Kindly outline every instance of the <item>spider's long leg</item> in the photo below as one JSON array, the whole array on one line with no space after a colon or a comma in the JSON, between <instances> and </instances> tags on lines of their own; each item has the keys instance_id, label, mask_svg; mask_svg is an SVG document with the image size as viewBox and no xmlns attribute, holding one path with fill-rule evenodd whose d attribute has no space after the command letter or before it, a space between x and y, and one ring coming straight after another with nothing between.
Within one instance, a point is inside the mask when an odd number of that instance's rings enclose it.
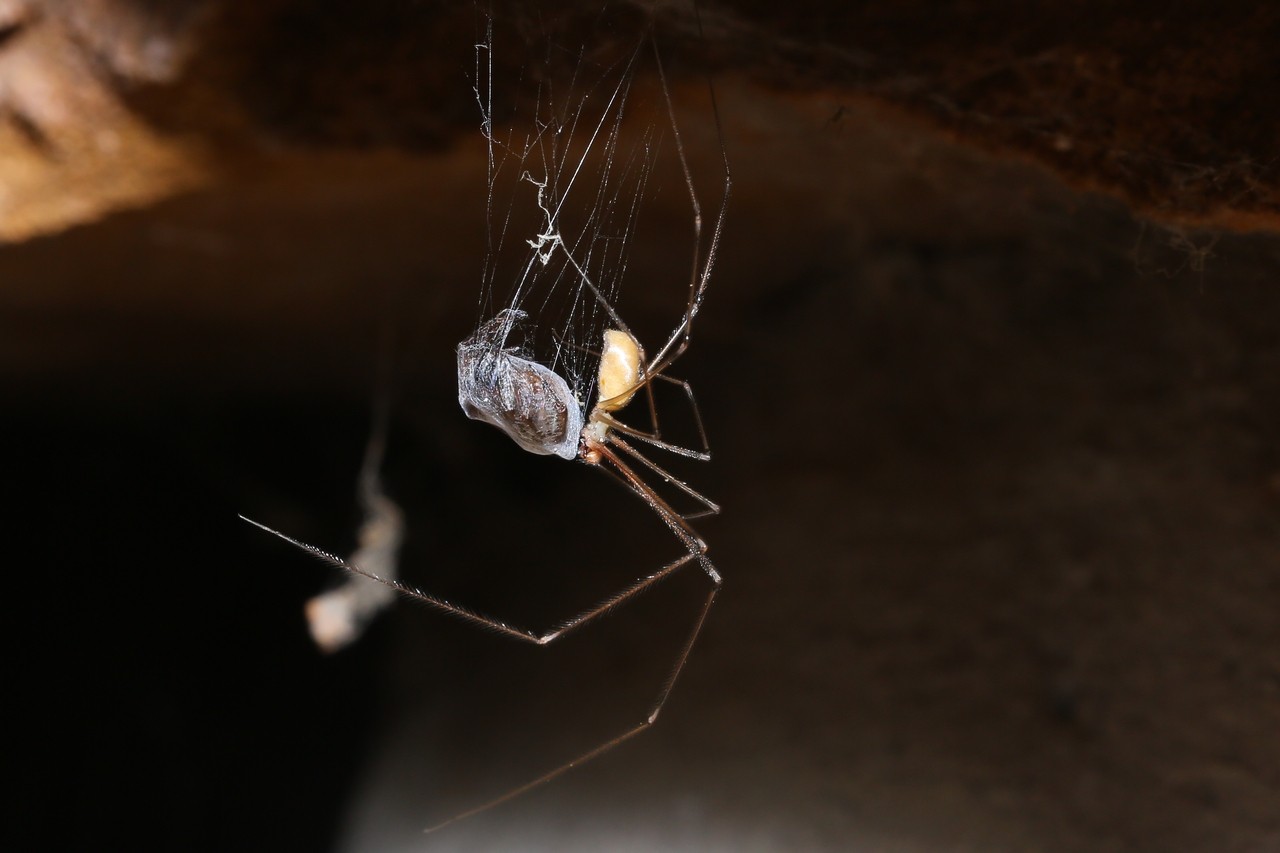
<instances>
[{"instance_id":1,"label":"spider's long leg","mask_svg":"<svg viewBox=\"0 0 1280 853\"><path fill-rule=\"evenodd\" d=\"M296 539L240 514L241 519L269 533L333 566L392 588L412 599L419 601L435 609L516 639L536 644L541 642L539 635L490 618L438 597L431 595L397 580L382 577L337 556Z\"/></svg>"},{"instance_id":2,"label":"spider's long leg","mask_svg":"<svg viewBox=\"0 0 1280 853\"><path fill-rule=\"evenodd\" d=\"M644 442L652 446L674 454L700 461L709 461L710 457L709 452L699 451L694 450L660 440L655 435L633 427L619 420L606 412L601 412L596 417L608 424L611 431L615 431Z\"/></svg>"},{"instance_id":3,"label":"spider's long leg","mask_svg":"<svg viewBox=\"0 0 1280 853\"><path fill-rule=\"evenodd\" d=\"M610 463L631 489L658 515L692 555L696 556L701 567L715 583L719 584L722 579L706 555L707 547L705 543L689 523L635 473L608 444L596 444L594 448L599 451L601 458ZM647 464L652 464L628 447L628 451ZM613 436L610 441L620 447L624 444ZM662 475L666 476L657 466L653 466Z\"/></svg>"},{"instance_id":4,"label":"spider's long leg","mask_svg":"<svg viewBox=\"0 0 1280 853\"><path fill-rule=\"evenodd\" d=\"M551 630L541 633L514 626L469 609L396 580L380 576L356 564L241 515L241 519L335 567L394 589L409 598L473 624L522 641L537 645L546 645L615 609L696 558L707 563L695 546L685 545L691 551L587 610L560 623Z\"/></svg>"},{"instance_id":5,"label":"spider's long leg","mask_svg":"<svg viewBox=\"0 0 1280 853\"><path fill-rule=\"evenodd\" d=\"M658 495L609 447L600 445L601 457L609 462L623 481L641 497L667 525L689 552L595 607L568 620L546 634L540 635L502 623L397 581L381 578L345 560L245 517L240 518L334 566L381 583L434 608L514 638L539 645L547 644L598 618L696 559L712 580L713 584L690 632L646 717L642 722L535 779L496 798L452 817L428 829L432 832L501 804L545 783L605 753L653 725L660 715L700 633L723 580L706 556L706 545L681 517Z\"/></svg>"},{"instance_id":6,"label":"spider's long leg","mask_svg":"<svg viewBox=\"0 0 1280 853\"><path fill-rule=\"evenodd\" d=\"M615 431L611 429L608 440L613 445L617 447L662 478L664 482L671 484L702 505L707 509L692 514L676 513L678 517L686 521L696 518L719 514L720 506L646 457L635 448L618 437ZM638 438L649 441L642 433ZM656 446L664 446L659 441ZM624 433L631 434L624 429Z\"/></svg>"},{"instance_id":7,"label":"spider's long leg","mask_svg":"<svg viewBox=\"0 0 1280 853\"><path fill-rule=\"evenodd\" d=\"M600 415L611 427L627 435L669 452L689 458L705 461L710 461L710 447L698 407L690 384L686 381L659 374L641 382L649 393L650 417L655 426L654 432L646 432L624 423L616 418L607 411L601 410ZM688 397L702 448L700 451L663 441L657 427L658 420L651 391L653 379L659 379L682 387ZM631 392L629 389L616 397L622 397Z\"/></svg>"},{"instance_id":8,"label":"spider's long leg","mask_svg":"<svg viewBox=\"0 0 1280 853\"><path fill-rule=\"evenodd\" d=\"M653 45L657 70L666 99L667 110L674 133L675 145L694 213L694 230L695 242L690 285L689 301L683 318L664 345L657 351L644 372L649 376L659 375L683 354L688 345L693 321L700 307L718 253L732 182L727 153L723 144L723 134L714 88L708 79L708 88L717 135L720 140L724 179L724 189L704 261L702 257L702 213L676 120L666 75L655 39ZM701 32L701 19L694 6Z\"/></svg>"},{"instance_id":9,"label":"spider's long leg","mask_svg":"<svg viewBox=\"0 0 1280 853\"><path fill-rule=\"evenodd\" d=\"M598 401L596 407L606 415L616 409L609 406L612 401L625 398L644 388L647 397L650 419L653 428L652 432L646 432L610 418L611 426L615 426L628 435L638 438L665 450L702 461L710 461L710 446L697 402L689 382L660 373L641 378L638 382L608 399ZM659 421L652 389L654 379L681 387L687 396L699 436L701 451L662 441ZM593 356L599 354L589 351Z\"/></svg>"},{"instance_id":10,"label":"spider's long leg","mask_svg":"<svg viewBox=\"0 0 1280 853\"><path fill-rule=\"evenodd\" d=\"M696 557L713 581L713 585L672 668L646 718L641 722L537 778L476 807L472 808L426 830L431 833L520 796L609 751L652 726L660 715L702 629L709 611L721 587L722 579L705 555L705 545L667 504L609 447L600 446L601 455L617 472L628 486L638 493L663 520L690 551L685 557L643 582L644 587L674 571ZM566 624L565 632L599 614L590 612Z\"/></svg>"},{"instance_id":11,"label":"spider's long leg","mask_svg":"<svg viewBox=\"0 0 1280 853\"><path fill-rule=\"evenodd\" d=\"M452 817L427 829L425 833L431 833L500 805L557 778L570 770L582 765L605 753L649 728L656 722L702 628L708 613L721 586L718 580L708 594L690 634L680 653L672 670L645 720L603 743L535 779L482 804Z\"/></svg>"},{"instance_id":12,"label":"spider's long leg","mask_svg":"<svg viewBox=\"0 0 1280 853\"><path fill-rule=\"evenodd\" d=\"M676 379L660 372L652 378L660 379L669 383L679 385L685 392L688 399L700 440L702 458L709 460L710 456L710 446L697 402L690 384L687 380ZM655 437L660 438L659 434L655 431Z\"/></svg>"},{"instance_id":13,"label":"spider's long leg","mask_svg":"<svg viewBox=\"0 0 1280 853\"><path fill-rule=\"evenodd\" d=\"M635 473L608 445L599 447L602 458L608 461L649 506L659 515L677 537L690 551L713 582L713 587L693 629L648 719L649 725L655 721L686 662L688 655L701 629L707 613L722 583L722 578L706 555L706 545L684 519L680 516Z\"/></svg>"}]
</instances>

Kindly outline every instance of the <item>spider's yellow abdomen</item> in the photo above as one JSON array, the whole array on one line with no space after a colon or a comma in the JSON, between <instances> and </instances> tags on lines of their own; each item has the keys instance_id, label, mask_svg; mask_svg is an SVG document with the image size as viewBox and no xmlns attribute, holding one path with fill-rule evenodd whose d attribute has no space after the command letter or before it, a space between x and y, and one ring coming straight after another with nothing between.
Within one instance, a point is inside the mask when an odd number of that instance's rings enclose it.
<instances>
[{"instance_id":1,"label":"spider's yellow abdomen","mask_svg":"<svg viewBox=\"0 0 1280 853\"><path fill-rule=\"evenodd\" d=\"M597 409L607 412L617 411L628 404L640 386L644 354L638 342L630 333L614 329L606 329L604 333L604 346L599 364Z\"/></svg>"}]
</instances>

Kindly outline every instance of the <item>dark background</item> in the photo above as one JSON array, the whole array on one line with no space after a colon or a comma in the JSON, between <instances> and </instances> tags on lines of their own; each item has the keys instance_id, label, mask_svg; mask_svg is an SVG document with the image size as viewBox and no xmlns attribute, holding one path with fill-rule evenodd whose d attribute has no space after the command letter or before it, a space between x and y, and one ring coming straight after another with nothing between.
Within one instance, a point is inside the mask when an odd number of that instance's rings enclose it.
<instances>
[{"instance_id":1,"label":"dark background","mask_svg":"<svg viewBox=\"0 0 1280 853\"><path fill-rule=\"evenodd\" d=\"M527 650L408 604L398 606L355 648L326 659L309 646L300 608L333 574L236 519L243 512L335 552L354 545L354 485L390 338L392 423L385 478L410 519L404 571L413 582L510 620L540 626L577 610L673 555L674 543L631 496L587 467L531 457L457 411L452 347L471 330L482 240L484 168L469 80L478 12L469 4L46 2L14 3L0 23L0 367L7 441L11 694L16 824L22 849L496 849L1262 851L1280 849L1280 254L1275 13L1223 5L1069 4L1050 14L999 4L864 4L855 11L745 3L703 8L704 37L680 8L662 14L678 103L691 106L703 65L713 70L736 185L720 259L683 373L697 389L715 460L686 474L726 509L701 527L727 584L679 686L654 730L542 790L430 838L420 830L627 727L648 707L706 584L690 573L560 647ZM662 326L679 312L679 287L636 285L638 321ZM714 175L719 151L705 125L688 133L694 175ZM683 236L689 212L668 192L652 215Z\"/></svg>"}]
</instances>

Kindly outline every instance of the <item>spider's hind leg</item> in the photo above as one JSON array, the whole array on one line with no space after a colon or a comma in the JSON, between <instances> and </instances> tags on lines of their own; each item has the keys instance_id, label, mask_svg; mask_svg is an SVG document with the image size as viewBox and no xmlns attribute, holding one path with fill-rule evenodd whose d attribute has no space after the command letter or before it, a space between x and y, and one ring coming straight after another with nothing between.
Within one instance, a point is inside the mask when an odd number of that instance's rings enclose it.
<instances>
[{"instance_id":1,"label":"spider's hind leg","mask_svg":"<svg viewBox=\"0 0 1280 853\"><path fill-rule=\"evenodd\" d=\"M606 418L610 427L626 435L672 453L701 461L709 461L711 457L710 446L697 403L691 385L688 381L674 378L660 373L649 377L644 383L648 402L652 432L646 432L622 422L606 414ZM688 400L702 450L696 450L668 442L663 440L652 389L652 380L661 380L683 389Z\"/></svg>"},{"instance_id":2,"label":"spider's hind leg","mask_svg":"<svg viewBox=\"0 0 1280 853\"><path fill-rule=\"evenodd\" d=\"M664 482L673 486L695 501L702 505L704 509L690 513L678 512L656 494L651 487L645 486L647 494L625 479L620 477L624 483L656 510L651 500L659 502L667 513L685 522L704 517L716 515L720 512L720 506L648 458L618 436L618 432L630 435L624 424L620 430L618 423L610 419L611 427L608 442L659 476ZM684 528L700 542L701 541L685 523ZM669 448L678 453L682 448ZM656 443L662 448L663 443ZM646 440L642 434L639 438Z\"/></svg>"}]
</instances>

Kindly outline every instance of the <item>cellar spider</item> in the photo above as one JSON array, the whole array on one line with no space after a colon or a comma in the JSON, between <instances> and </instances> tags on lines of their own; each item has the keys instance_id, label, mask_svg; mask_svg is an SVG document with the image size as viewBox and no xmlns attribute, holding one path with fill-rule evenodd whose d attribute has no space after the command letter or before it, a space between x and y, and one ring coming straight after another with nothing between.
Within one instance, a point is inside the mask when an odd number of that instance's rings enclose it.
<instances>
[{"instance_id":1,"label":"cellar spider","mask_svg":"<svg viewBox=\"0 0 1280 853\"><path fill-rule=\"evenodd\" d=\"M707 554L708 546L690 523L692 519L718 513L721 507L647 457L633 442L687 458L709 461L709 446L691 386L666 372L685 353L716 260L732 179L722 142L723 194L708 240L704 236L702 211L676 121L667 79L655 38L650 34L658 77L673 132L676 153L692 209L694 246L687 301L681 320L653 356L647 356L638 339L558 235L552 211L538 204L547 216L547 230L530 244L543 264L552 253L559 251L608 318L599 355L594 403L586 409L563 376L507 343L513 333L529 316L517 307L502 308L457 347L459 403L467 417L495 425L527 452L579 461L614 475L656 514L680 543L685 553L600 603L544 631L534 631L494 619L359 565L355 559L345 560L243 516L244 520L332 565L395 590L430 607L508 637L539 646L548 645L608 613L686 566L697 565L712 584L668 676L642 721L538 777L427 829L431 832L515 798L616 747L652 726L662 711L700 633L723 580ZM702 447L696 450L665 441L661 435L651 386L659 380L679 387L688 398ZM679 513L645 480L641 471L656 476L702 506L701 511ZM621 413L642 390L648 402L652 431L632 427L620 419ZM708 87L718 138L722 138L714 90Z\"/></svg>"}]
</instances>

